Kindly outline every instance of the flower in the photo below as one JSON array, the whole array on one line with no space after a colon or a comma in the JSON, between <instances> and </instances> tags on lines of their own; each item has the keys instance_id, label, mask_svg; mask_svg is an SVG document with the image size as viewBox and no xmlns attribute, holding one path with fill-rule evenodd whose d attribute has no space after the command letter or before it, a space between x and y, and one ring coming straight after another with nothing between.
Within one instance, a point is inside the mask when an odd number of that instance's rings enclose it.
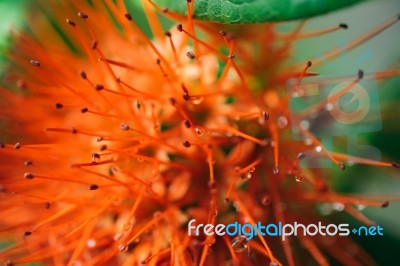
<instances>
[{"instance_id":1,"label":"flower","mask_svg":"<svg viewBox=\"0 0 400 266\"><path fill-rule=\"evenodd\" d=\"M336 93L299 111L301 115L293 114L292 97L306 93L300 85L309 77L319 75L312 68L325 62L326 58L320 58L288 67L294 41L347 28L346 23L316 32L301 32L303 23L290 34L276 32L274 24L246 25L226 31L222 25L194 21L191 17L193 4L188 4L189 17L184 17L147 2L145 7L154 37L147 37L121 1L98 3L87 1L70 1L62 3L47 1L29 22L29 33L18 33L9 56L13 66L8 72L7 80L19 88L1 89L2 97L0 111L3 118L1 151L1 197L2 235L14 243L1 253L9 265L36 262L59 265L192 265L251 264L294 265L294 261L304 259L303 254L298 258L291 246L295 238L285 242L272 238L259 238L246 243L241 240L210 236L188 237L186 223L195 218L199 223L294 222L310 223L325 219L312 208L321 202L326 202L368 224L373 223L355 209L353 205L388 207L388 201L341 195L332 189L322 169L310 169L300 163L305 158L328 158L338 169L346 170L346 159L356 163L398 168L398 163L384 162L333 152L320 141L303 118L316 117L314 123L325 123L327 100L335 104L342 94ZM348 246L355 244L350 238L320 237L312 238L298 235L298 240L319 264L328 265L325 252L344 264L353 265L355 260L368 264L374 264L368 253L360 251L353 256L353 260L341 255ZM349 51L394 24L399 18L393 18L373 29L365 35L346 44ZM371 75L360 70L347 80L348 84L339 88L341 93L349 91ZM164 33L155 13L159 12L176 21L176 26ZM377 79L398 75L398 70L378 71ZM338 56L342 50L334 49L325 55L329 59ZM252 254L243 254L244 248L237 248L238 243L248 246ZM293 138L292 130L304 137L304 141ZM289 90L285 93L287 80L292 80Z\"/></svg>"}]
</instances>

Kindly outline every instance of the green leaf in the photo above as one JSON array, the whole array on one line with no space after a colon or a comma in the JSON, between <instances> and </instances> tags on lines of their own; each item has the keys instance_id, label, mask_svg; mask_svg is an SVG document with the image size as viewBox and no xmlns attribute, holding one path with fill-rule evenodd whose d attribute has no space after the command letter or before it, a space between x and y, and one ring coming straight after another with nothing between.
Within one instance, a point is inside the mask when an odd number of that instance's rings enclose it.
<instances>
[{"instance_id":1,"label":"green leaf","mask_svg":"<svg viewBox=\"0 0 400 266\"><path fill-rule=\"evenodd\" d=\"M228 24L244 24L259 23L271 21L279 21L292 20L310 17L333 11L365 0L194 0L195 3L194 18L201 20L211 21ZM181 14L187 15L187 0L152 0L159 6Z\"/></svg>"}]
</instances>

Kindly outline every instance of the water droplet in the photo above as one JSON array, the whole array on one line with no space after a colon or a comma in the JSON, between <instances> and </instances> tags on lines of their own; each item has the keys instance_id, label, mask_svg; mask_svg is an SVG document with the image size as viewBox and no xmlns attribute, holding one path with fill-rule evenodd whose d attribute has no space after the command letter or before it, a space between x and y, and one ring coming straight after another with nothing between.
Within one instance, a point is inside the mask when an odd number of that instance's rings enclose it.
<instances>
[{"instance_id":1,"label":"water droplet","mask_svg":"<svg viewBox=\"0 0 400 266\"><path fill-rule=\"evenodd\" d=\"M89 239L87 242L87 246L90 248L94 248L96 245L96 240L92 239Z\"/></svg>"},{"instance_id":2,"label":"water droplet","mask_svg":"<svg viewBox=\"0 0 400 266\"><path fill-rule=\"evenodd\" d=\"M279 128L283 129L287 127L288 123L288 119L284 116L280 116L278 119L277 124Z\"/></svg>"},{"instance_id":3,"label":"water droplet","mask_svg":"<svg viewBox=\"0 0 400 266\"><path fill-rule=\"evenodd\" d=\"M278 263L274 262L270 262L269 266L278 266Z\"/></svg>"},{"instance_id":4,"label":"water droplet","mask_svg":"<svg viewBox=\"0 0 400 266\"><path fill-rule=\"evenodd\" d=\"M204 101L204 97L192 97L192 102L194 105L198 105L202 103Z\"/></svg>"},{"instance_id":5,"label":"water droplet","mask_svg":"<svg viewBox=\"0 0 400 266\"><path fill-rule=\"evenodd\" d=\"M327 203L323 203L319 205L318 204L318 209L321 215L326 216L332 214L333 208L332 209L332 204Z\"/></svg>"},{"instance_id":6,"label":"water droplet","mask_svg":"<svg viewBox=\"0 0 400 266\"><path fill-rule=\"evenodd\" d=\"M261 200L261 205L266 206L270 205L271 201L271 199L268 195L264 195Z\"/></svg>"},{"instance_id":7,"label":"water droplet","mask_svg":"<svg viewBox=\"0 0 400 266\"><path fill-rule=\"evenodd\" d=\"M158 168L154 168L151 170L151 174L153 175L157 175L159 173L159 169Z\"/></svg>"},{"instance_id":8,"label":"water droplet","mask_svg":"<svg viewBox=\"0 0 400 266\"><path fill-rule=\"evenodd\" d=\"M122 238L123 234L122 233L118 233L116 234L115 234L113 238L115 242L116 241L117 241Z\"/></svg>"},{"instance_id":9,"label":"water droplet","mask_svg":"<svg viewBox=\"0 0 400 266\"><path fill-rule=\"evenodd\" d=\"M320 146L316 146L315 149L316 152L321 152L322 151L322 147Z\"/></svg>"},{"instance_id":10,"label":"water droplet","mask_svg":"<svg viewBox=\"0 0 400 266\"><path fill-rule=\"evenodd\" d=\"M232 206L234 207L237 212L240 212L240 206L237 202L233 202Z\"/></svg>"},{"instance_id":11,"label":"water droplet","mask_svg":"<svg viewBox=\"0 0 400 266\"><path fill-rule=\"evenodd\" d=\"M124 252L128 251L128 246L125 244L120 244L118 248L120 252Z\"/></svg>"},{"instance_id":12,"label":"water droplet","mask_svg":"<svg viewBox=\"0 0 400 266\"><path fill-rule=\"evenodd\" d=\"M204 132L201 128L197 127L195 129L195 133L199 136L201 136L205 133Z\"/></svg>"},{"instance_id":13,"label":"water droplet","mask_svg":"<svg viewBox=\"0 0 400 266\"><path fill-rule=\"evenodd\" d=\"M278 175L280 172L279 168L278 167L274 167L273 170L272 169L274 175Z\"/></svg>"},{"instance_id":14,"label":"water droplet","mask_svg":"<svg viewBox=\"0 0 400 266\"><path fill-rule=\"evenodd\" d=\"M330 103L327 103L325 107L326 110L328 111L332 111L334 108L334 104Z\"/></svg>"},{"instance_id":15,"label":"water droplet","mask_svg":"<svg viewBox=\"0 0 400 266\"><path fill-rule=\"evenodd\" d=\"M365 209L366 207L366 205L361 204L357 204L359 205L356 205L357 210L361 211Z\"/></svg>"},{"instance_id":16,"label":"water droplet","mask_svg":"<svg viewBox=\"0 0 400 266\"><path fill-rule=\"evenodd\" d=\"M247 244L246 236L237 236L239 237L235 237L231 242L231 245L233 249L236 253L239 253L245 251L247 248L248 247Z\"/></svg>"},{"instance_id":17,"label":"water droplet","mask_svg":"<svg viewBox=\"0 0 400 266\"><path fill-rule=\"evenodd\" d=\"M296 176L295 174L295 178L296 182L302 182L304 180L304 176L300 173L299 172Z\"/></svg>"},{"instance_id":18,"label":"water droplet","mask_svg":"<svg viewBox=\"0 0 400 266\"><path fill-rule=\"evenodd\" d=\"M339 202L336 202L332 204L332 208L337 211L339 211L339 212L344 210L345 206L344 204Z\"/></svg>"},{"instance_id":19,"label":"water droplet","mask_svg":"<svg viewBox=\"0 0 400 266\"><path fill-rule=\"evenodd\" d=\"M218 211L219 210L215 209L213 215L216 216L218 215Z\"/></svg>"},{"instance_id":20,"label":"water droplet","mask_svg":"<svg viewBox=\"0 0 400 266\"><path fill-rule=\"evenodd\" d=\"M313 141L311 138L305 138L304 140L304 144L308 146L312 145Z\"/></svg>"},{"instance_id":21,"label":"water droplet","mask_svg":"<svg viewBox=\"0 0 400 266\"><path fill-rule=\"evenodd\" d=\"M308 130L310 126L310 125L309 121L305 120L302 120L300 123L300 128L304 130Z\"/></svg>"},{"instance_id":22,"label":"water droplet","mask_svg":"<svg viewBox=\"0 0 400 266\"><path fill-rule=\"evenodd\" d=\"M270 145L270 140L269 139L265 139L263 140L262 140L260 145L264 147L268 145L269 143Z\"/></svg>"},{"instance_id":23,"label":"water droplet","mask_svg":"<svg viewBox=\"0 0 400 266\"><path fill-rule=\"evenodd\" d=\"M72 266L82 266L82 263L79 261L73 261L72 264Z\"/></svg>"},{"instance_id":24,"label":"water droplet","mask_svg":"<svg viewBox=\"0 0 400 266\"><path fill-rule=\"evenodd\" d=\"M250 172L245 175L246 179L251 179L252 178L252 174Z\"/></svg>"},{"instance_id":25,"label":"water droplet","mask_svg":"<svg viewBox=\"0 0 400 266\"><path fill-rule=\"evenodd\" d=\"M255 171L255 167L251 167L249 170L250 173L253 173Z\"/></svg>"},{"instance_id":26,"label":"water droplet","mask_svg":"<svg viewBox=\"0 0 400 266\"><path fill-rule=\"evenodd\" d=\"M137 160L140 164L141 163L145 160L141 157L138 157Z\"/></svg>"}]
</instances>

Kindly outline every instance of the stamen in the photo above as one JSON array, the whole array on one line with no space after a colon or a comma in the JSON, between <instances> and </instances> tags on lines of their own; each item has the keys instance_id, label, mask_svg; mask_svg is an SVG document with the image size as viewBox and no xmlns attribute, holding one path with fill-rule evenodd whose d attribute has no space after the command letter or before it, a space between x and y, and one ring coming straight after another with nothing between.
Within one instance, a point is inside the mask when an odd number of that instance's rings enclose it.
<instances>
[{"instance_id":1,"label":"stamen","mask_svg":"<svg viewBox=\"0 0 400 266\"><path fill-rule=\"evenodd\" d=\"M41 65L39 61L35 60L30 60L30 63L34 66L39 67Z\"/></svg>"},{"instance_id":2,"label":"stamen","mask_svg":"<svg viewBox=\"0 0 400 266\"><path fill-rule=\"evenodd\" d=\"M77 16L78 14L78 18L79 17L83 19L87 19L88 18L88 14L87 16L86 14L82 12L78 12Z\"/></svg>"}]
</instances>

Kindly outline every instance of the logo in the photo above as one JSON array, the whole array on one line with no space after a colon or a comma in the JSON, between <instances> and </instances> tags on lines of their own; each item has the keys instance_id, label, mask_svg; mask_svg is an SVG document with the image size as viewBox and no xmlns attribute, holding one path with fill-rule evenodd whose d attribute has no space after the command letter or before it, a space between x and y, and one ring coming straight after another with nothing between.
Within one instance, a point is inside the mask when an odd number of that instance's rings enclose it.
<instances>
[{"instance_id":1,"label":"logo","mask_svg":"<svg viewBox=\"0 0 400 266\"><path fill-rule=\"evenodd\" d=\"M345 149L341 148L340 152L353 156L362 157L374 160L381 160L381 153L377 148L366 144L361 144L360 135L380 131L382 127L378 88L378 84L373 70L357 71L357 67L351 74L341 72L342 66L350 68L356 67L372 55L372 51L368 50L361 55L359 60L352 62L347 57L344 50L341 58L333 61L328 61L327 64L332 71L326 71L331 74L326 76L322 70L319 76L305 77L301 79L295 78L287 80L287 91L289 98L291 125L292 132L294 139L301 141L310 146L309 150L304 151L305 159L299 162L301 167L310 168L329 168L333 166L332 162L322 151L320 146L312 147L312 140L304 132L310 132L319 140L324 148L330 152L339 152L334 144L334 139L338 137L345 143Z\"/></svg>"}]
</instances>

